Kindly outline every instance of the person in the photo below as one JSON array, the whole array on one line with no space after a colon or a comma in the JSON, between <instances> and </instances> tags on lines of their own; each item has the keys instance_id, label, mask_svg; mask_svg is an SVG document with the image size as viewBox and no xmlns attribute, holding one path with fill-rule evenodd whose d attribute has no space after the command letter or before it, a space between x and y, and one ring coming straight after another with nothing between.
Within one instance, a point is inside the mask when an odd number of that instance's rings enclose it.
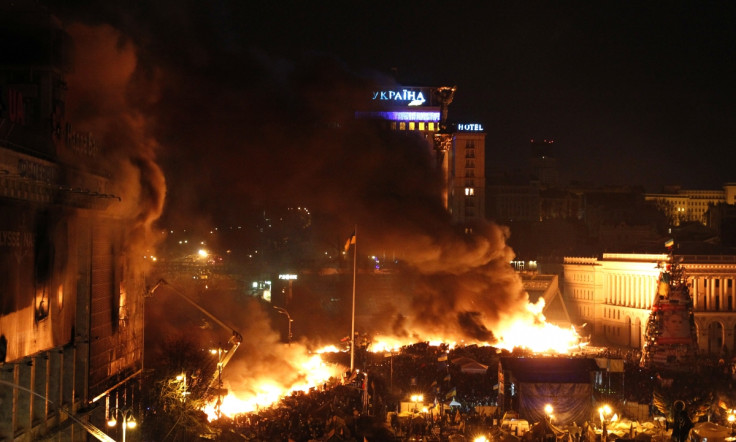
<instances>
[{"instance_id":1,"label":"person","mask_svg":"<svg viewBox=\"0 0 736 442\"><path fill-rule=\"evenodd\" d=\"M673 428L671 438L674 442L684 442L688 439L689 433L693 425L693 424L687 412L684 402L679 400L674 403L673 418Z\"/></svg>"}]
</instances>

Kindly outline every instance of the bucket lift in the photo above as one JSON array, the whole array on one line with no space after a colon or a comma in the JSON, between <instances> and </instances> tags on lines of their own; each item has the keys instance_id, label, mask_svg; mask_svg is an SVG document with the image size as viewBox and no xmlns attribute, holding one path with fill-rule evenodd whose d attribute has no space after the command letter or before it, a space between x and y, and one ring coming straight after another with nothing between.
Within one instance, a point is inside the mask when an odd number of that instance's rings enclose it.
<instances>
[{"instance_id":1,"label":"bucket lift","mask_svg":"<svg viewBox=\"0 0 736 442\"><path fill-rule=\"evenodd\" d=\"M208 386L208 390L212 389L216 392L218 399L215 409L219 417L220 411L220 407L222 403L222 397L226 395L227 391L222 387L222 370L232 358L235 352L242 342L242 335L237 331L209 312L188 296L174 286L170 284L165 279L160 279L156 284L146 290L146 297L152 297L155 292L161 287L165 285L171 288L174 293L182 298L189 303L206 316L224 328L231 331L232 335L228 341L229 349L218 349L218 361L217 368L213 374Z\"/></svg>"}]
</instances>

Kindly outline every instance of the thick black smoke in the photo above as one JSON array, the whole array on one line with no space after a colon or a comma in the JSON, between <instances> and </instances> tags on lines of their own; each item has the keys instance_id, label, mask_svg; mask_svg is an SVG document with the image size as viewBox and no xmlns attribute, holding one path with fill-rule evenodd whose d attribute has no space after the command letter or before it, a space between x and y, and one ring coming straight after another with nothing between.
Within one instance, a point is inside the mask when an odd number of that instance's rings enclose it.
<instances>
[{"instance_id":1,"label":"thick black smoke","mask_svg":"<svg viewBox=\"0 0 736 442\"><path fill-rule=\"evenodd\" d=\"M245 15L236 4L176 3L157 2L146 7L124 9L122 4L91 4L76 11L58 3L51 6L65 21L84 57L93 54L92 43L115 38L115 47L123 57L76 65L81 78L97 78L94 82L77 81L73 86L80 89L77 112L88 111L92 120L97 114L106 134L141 152L125 163L139 174L140 181L153 184L139 186L140 201L161 201L163 179L155 174L154 155L166 175L166 200L163 215L166 225L190 225L204 220L216 226L246 218L252 207L297 205L309 208L321 221L315 228L316 241L335 242L359 223L361 254L375 254L388 249L407 265L409 274L416 278L398 334L423 335L422 329L461 335L478 340L490 340L495 324L523 309L527 300L517 276L507 264L514 254L505 243L509 232L492 224L478 226L472 236L453 226L440 198L441 182L430 147L420 137L379 130L369 123L354 120L354 111L365 106L372 90L391 81L377 72L357 72L334 56L313 50L287 52L280 44L285 36L256 34L244 23L233 23L236 17L258 20L257 9ZM84 90L99 83L102 88L116 88L124 101L100 102L107 95ZM386 311L395 328L400 317ZM156 204L154 210L140 209L140 213L160 213ZM121 124L108 116L125 115Z\"/></svg>"}]
</instances>

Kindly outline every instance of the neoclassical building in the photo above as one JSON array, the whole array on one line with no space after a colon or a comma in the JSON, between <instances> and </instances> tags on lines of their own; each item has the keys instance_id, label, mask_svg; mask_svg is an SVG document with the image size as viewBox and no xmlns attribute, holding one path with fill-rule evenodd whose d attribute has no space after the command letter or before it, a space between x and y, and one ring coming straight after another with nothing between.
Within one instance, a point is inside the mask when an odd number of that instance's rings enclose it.
<instances>
[{"instance_id":1,"label":"neoclassical building","mask_svg":"<svg viewBox=\"0 0 736 442\"><path fill-rule=\"evenodd\" d=\"M662 208L676 225L688 221L696 221L702 223L706 222L706 214L710 207L720 204L726 204L733 205L736 201L736 183L725 183L722 190L693 190L677 188L671 189L666 193L648 194L645 195L645 200L659 202L663 203Z\"/></svg>"},{"instance_id":2,"label":"neoclassical building","mask_svg":"<svg viewBox=\"0 0 736 442\"><path fill-rule=\"evenodd\" d=\"M579 257L565 257L563 264L563 293L572 321L577 324L584 324L593 341L634 348L642 348L646 324L654 298L661 265L669 259L668 254L638 254L604 253L601 258ZM674 255L684 268L692 299L700 351L710 354L733 353L736 348L736 302L734 288L736 277L736 255Z\"/></svg>"}]
</instances>

